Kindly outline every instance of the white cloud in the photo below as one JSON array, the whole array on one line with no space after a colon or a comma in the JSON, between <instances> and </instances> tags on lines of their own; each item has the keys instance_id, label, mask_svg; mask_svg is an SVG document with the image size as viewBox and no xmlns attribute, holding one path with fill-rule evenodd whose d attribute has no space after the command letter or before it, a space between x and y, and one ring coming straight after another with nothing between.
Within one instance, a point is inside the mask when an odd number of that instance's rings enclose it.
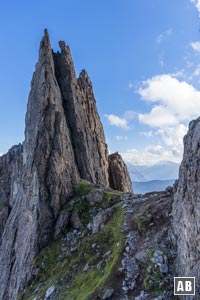
<instances>
[{"instance_id":1,"label":"white cloud","mask_svg":"<svg viewBox=\"0 0 200 300\"><path fill-rule=\"evenodd\" d=\"M171 75L172 77L179 78L186 78L187 74L185 69L180 69L182 70L179 70L173 73L167 75Z\"/></svg>"},{"instance_id":2,"label":"white cloud","mask_svg":"<svg viewBox=\"0 0 200 300\"><path fill-rule=\"evenodd\" d=\"M139 133L141 134L139 135L142 135L148 138L153 136L153 131L144 131Z\"/></svg>"},{"instance_id":3,"label":"white cloud","mask_svg":"<svg viewBox=\"0 0 200 300\"><path fill-rule=\"evenodd\" d=\"M200 12L200 0L191 0L192 3L194 3L198 11Z\"/></svg>"},{"instance_id":4,"label":"white cloud","mask_svg":"<svg viewBox=\"0 0 200 300\"><path fill-rule=\"evenodd\" d=\"M174 152L173 149L165 149L167 148L159 144L157 145L153 145L146 147L143 149L130 149L126 152L122 153L122 155L126 163L128 163L136 165L143 165L150 166L162 161L173 161L179 163L181 159L179 153Z\"/></svg>"},{"instance_id":5,"label":"white cloud","mask_svg":"<svg viewBox=\"0 0 200 300\"><path fill-rule=\"evenodd\" d=\"M180 147L183 143L183 138L184 136L187 132L188 127L182 124L177 125L179 126L174 127L170 127L163 129L159 129L156 134L157 134L161 135L166 145L171 147L172 146L176 146Z\"/></svg>"},{"instance_id":6,"label":"white cloud","mask_svg":"<svg viewBox=\"0 0 200 300\"><path fill-rule=\"evenodd\" d=\"M193 42L192 41L191 46L195 52L196 51L198 53L200 53L200 41L195 41L197 42Z\"/></svg>"},{"instance_id":7,"label":"white cloud","mask_svg":"<svg viewBox=\"0 0 200 300\"><path fill-rule=\"evenodd\" d=\"M152 108L151 112L146 114L139 114L138 117L140 122L146 124L150 126L157 127L163 127L171 125L176 125L177 123L177 121L174 115L169 112L166 108L160 105L158 106L154 106L156 107Z\"/></svg>"},{"instance_id":8,"label":"white cloud","mask_svg":"<svg viewBox=\"0 0 200 300\"><path fill-rule=\"evenodd\" d=\"M127 121L131 121L132 120L136 117L136 113L134 112L135 111L129 110L124 113L124 117Z\"/></svg>"},{"instance_id":9,"label":"white cloud","mask_svg":"<svg viewBox=\"0 0 200 300\"><path fill-rule=\"evenodd\" d=\"M150 138L157 136L159 139L159 147L157 145L145 148L141 158L139 152L135 151L126 153L126 159L142 161L149 164L158 162L162 160L171 160L176 162L180 162L182 158L183 148L183 138L187 131L189 121L199 116L200 108L200 92L190 84L175 77L177 74L180 78L184 72L174 74L166 74L155 76L143 82L141 87L138 92L143 100L145 100L150 106L148 113L138 114L139 123L145 124L151 127L157 128L151 136L151 130L139 134L141 134ZM200 66L197 66L193 75L196 76L200 73ZM154 154L152 151L152 147L154 147Z\"/></svg>"},{"instance_id":10,"label":"white cloud","mask_svg":"<svg viewBox=\"0 0 200 300\"><path fill-rule=\"evenodd\" d=\"M183 150L183 138L187 132L188 128L188 127L183 124L178 124L177 126L160 129L156 132L156 134L161 136L162 140L166 146L168 146L175 157L179 157L180 159L182 158Z\"/></svg>"},{"instance_id":11,"label":"white cloud","mask_svg":"<svg viewBox=\"0 0 200 300\"><path fill-rule=\"evenodd\" d=\"M132 126L129 126L129 122L133 120L137 115L134 111L130 110L127 111L126 110L123 116L124 117L120 117L116 115L112 114L107 115L107 114L104 115L107 119L109 123L111 126L115 126L121 128L125 130L128 130L132 128Z\"/></svg>"},{"instance_id":12,"label":"white cloud","mask_svg":"<svg viewBox=\"0 0 200 300\"><path fill-rule=\"evenodd\" d=\"M109 123L111 126L115 126L126 130L130 129L130 126L129 128L128 123L126 119L125 118L121 118L118 116L111 114L107 115L104 115L107 119Z\"/></svg>"},{"instance_id":13,"label":"white cloud","mask_svg":"<svg viewBox=\"0 0 200 300\"><path fill-rule=\"evenodd\" d=\"M129 140L128 139L128 137L126 136L116 136L116 140L119 141Z\"/></svg>"},{"instance_id":14,"label":"white cloud","mask_svg":"<svg viewBox=\"0 0 200 300\"><path fill-rule=\"evenodd\" d=\"M169 29L168 29L164 31L156 37L156 42L159 44L163 42L166 38L172 35L173 31L170 27Z\"/></svg>"},{"instance_id":15,"label":"white cloud","mask_svg":"<svg viewBox=\"0 0 200 300\"><path fill-rule=\"evenodd\" d=\"M191 85L184 81L180 81L176 78L169 74L162 74L164 75L159 75L145 81L144 81L142 86L138 91L142 98L148 102L154 105L150 112L145 114L139 114L139 121L150 126L159 127L166 127L174 125L177 125L181 122L188 121L198 116L200 109L200 92Z\"/></svg>"}]
</instances>

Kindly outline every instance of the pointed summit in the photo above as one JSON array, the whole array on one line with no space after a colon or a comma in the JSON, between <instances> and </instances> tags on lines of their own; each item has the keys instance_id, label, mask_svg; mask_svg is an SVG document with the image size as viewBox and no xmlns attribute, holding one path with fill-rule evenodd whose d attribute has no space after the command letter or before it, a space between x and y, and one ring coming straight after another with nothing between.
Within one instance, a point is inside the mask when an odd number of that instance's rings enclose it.
<instances>
[{"instance_id":1,"label":"pointed summit","mask_svg":"<svg viewBox=\"0 0 200 300\"><path fill-rule=\"evenodd\" d=\"M44 30L44 36L48 37L49 39L49 35L48 30L46 27Z\"/></svg>"},{"instance_id":2,"label":"pointed summit","mask_svg":"<svg viewBox=\"0 0 200 300\"><path fill-rule=\"evenodd\" d=\"M81 88L85 88L83 87L90 85L92 88L92 83L88 74L86 70L84 68L80 73L79 77L78 78L78 83Z\"/></svg>"},{"instance_id":3,"label":"pointed summit","mask_svg":"<svg viewBox=\"0 0 200 300\"><path fill-rule=\"evenodd\" d=\"M48 31L46 28L44 31L44 35L41 40L40 44L39 55L39 62L41 61L50 63L52 66L52 52L50 40L49 36Z\"/></svg>"}]
</instances>

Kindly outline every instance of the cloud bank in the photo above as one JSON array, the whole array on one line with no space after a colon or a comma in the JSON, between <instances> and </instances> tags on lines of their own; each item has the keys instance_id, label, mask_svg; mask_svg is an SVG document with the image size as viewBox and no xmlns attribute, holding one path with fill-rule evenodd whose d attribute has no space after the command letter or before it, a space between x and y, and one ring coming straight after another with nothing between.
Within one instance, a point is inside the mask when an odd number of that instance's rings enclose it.
<instances>
[{"instance_id":1,"label":"cloud bank","mask_svg":"<svg viewBox=\"0 0 200 300\"><path fill-rule=\"evenodd\" d=\"M200 13L200 0L191 0L192 4L193 2L195 6Z\"/></svg>"},{"instance_id":2,"label":"cloud bank","mask_svg":"<svg viewBox=\"0 0 200 300\"><path fill-rule=\"evenodd\" d=\"M145 124L150 126L163 128L169 126L176 126L182 122L188 121L198 116L200 111L200 92L191 85L184 81L180 81L176 78L169 74L163 74L151 78L143 82L142 86L138 92L141 96L142 99L154 105L149 113L143 114L139 114L138 118L141 123Z\"/></svg>"},{"instance_id":3,"label":"cloud bank","mask_svg":"<svg viewBox=\"0 0 200 300\"><path fill-rule=\"evenodd\" d=\"M138 119L140 123L149 127L149 130L141 132L140 134L149 139L149 143L153 141L153 137L155 137L160 141L155 144L153 144L141 150L134 149L130 149L122 155L126 161L133 164L142 164L151 165L164 160L168 160L176 162L180 162L182 158L183 148L183 138L187 131L189 121L199 116L200 112L200 92L191 85L185 81L182 81L177 78L175 74L161 74L153 77L142 82L141 86L138 91L139 95L141 96L141 100L147 102L150 108L148 112L138 114Z\"/></svg>"}]
</instances>

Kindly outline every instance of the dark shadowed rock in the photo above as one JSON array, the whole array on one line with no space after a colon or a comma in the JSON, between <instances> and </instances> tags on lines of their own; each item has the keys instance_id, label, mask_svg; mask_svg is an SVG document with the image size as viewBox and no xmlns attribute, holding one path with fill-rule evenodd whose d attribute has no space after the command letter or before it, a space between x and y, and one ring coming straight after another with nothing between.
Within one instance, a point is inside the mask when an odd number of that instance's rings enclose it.
<instances>
[{"instance_id":1,"label":"dark shadowed rock","mask_svg":"<svg viewBox=\"0 0 200 300\"><path fill-rule=\"evenodd\" d=\"M8 153L0 157L0 239L1 241L1 236L13 203L12 198L13 200L13 196L17 193L17 188L19 184L21 175L22 163L22 154L23 148L22 144L17 145L19 146L13 146L8 152Z\"/></svg>"},{"instance_id":2,"label":"dark shadowed rock","mask_svg":"<svg viewBox=\"0 0 200 300\"><path fill-rule=\"evenodd\" d=\"M117 190L125 192L133 192L132 185L132 184L128 170L120 154L116 152L110 155L109 156L109 175L110 187L114 189L115 190Z\"/></svg>"},{"instance_id":3,"label":"dark shadowed rock","mask_svg":"<svg viewBox=\"0 0 200 300\"><path fill-rule=\"evenodd\" d=\"M66 229L68 225L70 220L70 216L69 212L65 211L67 210L62 210L59 214L59 216L56 222L55 229L54 238L56 239L60 238L60 237L64 232Z\"/></svg>"},{"instance_id":4,"label":"dark shadowed rock","mask_svg":"<svg viewBox=\"0 0 200 300\"><path fill-rule=\"evenodd\" d=\"M83 228L83 225L77 212L75 211L74 211L71 216L70 221L71 227L74 229L79 229Z\"/></svg>"}]
</instances>

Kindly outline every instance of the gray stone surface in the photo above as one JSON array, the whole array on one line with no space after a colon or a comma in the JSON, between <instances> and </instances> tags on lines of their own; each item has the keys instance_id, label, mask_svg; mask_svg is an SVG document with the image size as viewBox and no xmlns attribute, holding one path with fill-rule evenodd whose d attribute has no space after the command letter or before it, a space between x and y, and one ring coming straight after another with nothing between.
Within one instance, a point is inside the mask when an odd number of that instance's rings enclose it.
<instances>
[{"instance_id":1,"label":"gray stone surface","mask_svg":"<svg viewBox=\"0 0 200 300\"><path fill-rule=\"evenodd\" d=\"M54 285L52 286L46 291L45 298L44 297L45 300L49 299L52 294L56 291L56 287Z\"/></svg>"},{"instance_id":2,"label":"gray stone surface","mask_svg":"<svg viewBox=\"0 0 200 300\"><path fill-rule=\"evenodd\" d=\"M58 239L66 229L68 225L70 220L70 216L69 212L65 211L67 210L62 210L59 214L59 216L56 222L54 236L55 239Z\"/></svg>"},{"instance_id":3,"label":"gray stone surface","mask_svg":"<svg viewBox=\"0 0 200 300\"><path fill-rule=\"evenodd\" d=\"M116 152L110 155L109 156L109 175L110 187L114 189L114 190L118 190L124 192L133 192L132 183L126 166L120 154Z\"/></svg>"},{"instance_id":4,"label":"gray stone surface","mask_svg":"<svg viewBox=\"0 0 200 300\"><path fill-rule=\"evenodd\" d=\"M86 199L88 200L91 205L95 205L95 204L103 202L104 193L103 190L99 190L101 189L92 191L86 195Z\"/></svg>"},{"instance_id":5,"label":"gray stone surface","mask_svg":"<svg viewBox=\"0 0 200 300\"><path fill-rule=\"evenodd\" d=\"M190 123L188 132L184 139L184 151L183 160L180 167L179 175L179 179L175 187L175 200L173 206L173 226L177 241L177 274L181 276L199 276L200 262L200 258L199 254L200 248L200 175L200 117L198 119ZM199 287L197 287L196 293L199 294Z\"/></svg>"},{"instance_id":6,"label":"gray stone surface","mask_svg":"<svg viewBox=\"0 0 200 300\"><path fill-rule=\"evenodd\" d=\"M114 289L108 289L104 292L103 296L103 300L110 299L114 293Z\"/></svg>"},{"instance_id":7,"label":"gray stone surface","mask_svg":"<svg viewBox=\"0 0 200 300\"><path fill-rule=\"evenodd\" d=\"M62 40L59 44L61 49L61 53L54 53L54 58L56 69L56 75L62 96L66 120L71 132L72 143L78 168L81 178L88 180L91 182L103 184L105 186L109 186L108 175L108 152L103 129L97 110L96 103L94 96L91 82L88 75L85 70L82 71L78 79L76 79L75 71L69 47Z\"/></svg>"},{"instance_id":8,"label":"gray stone surface","mask_svg":"<svg viewBox=\"0 0 200 300\"><path fill-rule=\"evenodd\" d=\"M104 209L99 212L93 219L92 229L92 233L95 234L99 232L105 225L105 224L109 219L112 215L115 209L114 207L112 208Z\"/></svg>"},{"instance_id":9,"label":"gray stone surface","mask_svg":"<svg viewBox=\"0 0 200 300\"><path fill-rule=\"evenodd\" d=\"M9 214L12 206L13 204L13 197L16 195L18 187L20 181L22 164L22 154L23 148L22 144L17 145L19 146L13 146L8 152L8 153L0 157L0 240Z\"/></svg>"},{"instance_id":10,"label":"gray stone surface","mask_svg":"<svg viewBox=\"0 0 200 300\"><path fill-rule=\"evenodd\" d=\"M74 211L71 216L70 220L70 224L73 229L79 229L83 228L83 225L77 212L75 211Z\"/></svg>"}]
</instances>

